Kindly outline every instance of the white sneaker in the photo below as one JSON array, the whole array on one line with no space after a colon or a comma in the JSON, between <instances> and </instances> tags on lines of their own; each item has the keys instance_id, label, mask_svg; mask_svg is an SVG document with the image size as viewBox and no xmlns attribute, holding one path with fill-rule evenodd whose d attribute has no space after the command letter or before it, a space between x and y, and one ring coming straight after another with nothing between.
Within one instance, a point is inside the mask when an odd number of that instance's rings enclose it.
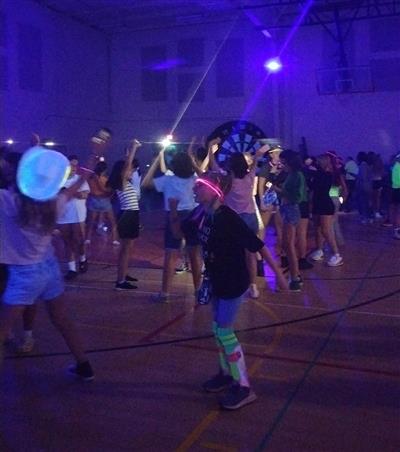
<instances>
[{"instance_id":1,"label":"white sneaker","mask_svg":"<svg viewBox=\"0 0 400 452\"><path fill-rule=\"evenodd\" d=\"M328 266L334 267L343 265L343 258L338 254L336 254L332 256L327 263Z\"/></svg>"},{"instance_id":2,"label":"white sneaker","mask_svg":"<svg viewBox=\"0 0 400 452\"><path fill-rule=\"evenodd\" d=\"M379 213L381 212L375 212L375 219L381 219L384 217Z\"/></svg>"},{"instance_id":3,"label":"white sneaker","mask_svg":"<svg viewBox=\"0 0 400 452\"><path fill-rule=\"evenodd\" d=\"M256 284L250 284L249 291L248 291L250 298L254 299L258 299L260 295L260 293L258 289Z\"/></svg>"},{"instance_id":4,"label":"white sneaker","mask_svg":"<svg viewBox=\"0 0 400 452\"><path fill-rule=\"evenodd\" d=\"M313 251L309 256L312 260L317 261L323 260L324 256L324 254L323 250L319 249Z\"/></svg>"},{"instance_id":5,"label":"white sneaker","mask_svg":"<svg viewBox=\"0 0 400 452\"><path fill-rule=\"evenodd\" d=\"M117 240L114 240L112 243L112 245L117 246L121 245L119 244L121 243Z\"/></svg>"},{"instance_id":6,"label":"white sneaker","mask_svg":"<svg viewBox=\"0 0 400 452\"><path fill-rule=\"evenodd\" d=\"M33 337L25 337L23 341L17 348L18 353L31 353L34 347L35 341Z\"/></svg>"},{"instance_id":7,"label":"white sneaker","mask_svg":"<svg viewBox=\"0 0 400 452\"><path fill-rule=\"evenodd\" d=\"M84 242L85 245L87 245L91 244L91 240L90 239L86 239Z\"/></svg>"}]
</instances>

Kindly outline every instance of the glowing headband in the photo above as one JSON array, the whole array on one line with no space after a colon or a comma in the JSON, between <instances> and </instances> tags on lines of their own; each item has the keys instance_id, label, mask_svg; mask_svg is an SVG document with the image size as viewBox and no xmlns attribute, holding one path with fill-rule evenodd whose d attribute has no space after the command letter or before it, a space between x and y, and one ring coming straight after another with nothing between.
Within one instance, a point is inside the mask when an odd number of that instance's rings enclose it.
<instances>
[{"instance_id":1,"label":"glowing headband","mask_svg":"<svg viewBox=\"0 0 400 452\"><path fill-rule=\"evenodd\" d=\"M200 183L207 186L209 188L220 198L222 199L224 196L223 192L222 191L218 186L207 180L202 178L197 178L196 181L196 183Z\"/></svg>"}]
</instances>

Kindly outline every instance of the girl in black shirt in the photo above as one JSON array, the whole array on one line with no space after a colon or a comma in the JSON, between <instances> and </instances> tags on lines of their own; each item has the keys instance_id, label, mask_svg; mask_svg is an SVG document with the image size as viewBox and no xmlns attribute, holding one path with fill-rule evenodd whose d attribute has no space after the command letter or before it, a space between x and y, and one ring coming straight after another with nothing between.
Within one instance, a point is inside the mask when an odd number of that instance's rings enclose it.
<instances>
[{"instance_id":1,"label":"girl in black shirt","mask_svg":"<svg viewBox=\"0 0 400 452\"><path fill-rule=\"evenodd\" d=\"M204 383L203 388L209 392L219 392L229 387L228 391L221 401L222 408L234 410L255 400L257 395L250 388L242 349L233 329L234 322L244 295L248 288L250 283L246 262L245 251L259 252L268 263L275 273L279 287L286 290L288 286L286 280L262 241L256 236L233 210L226 206L222 205L223 197L230 189L230 178L217 173L207 173L196 181L194 188L195 200L201 205L193 211L192 220L196 221L199 231L199 237L203 248L206 271L206 277L211 281L213 313L214 320L213 329L220 352L220 371L216 376Z\"/></svg>"}]
</instances>

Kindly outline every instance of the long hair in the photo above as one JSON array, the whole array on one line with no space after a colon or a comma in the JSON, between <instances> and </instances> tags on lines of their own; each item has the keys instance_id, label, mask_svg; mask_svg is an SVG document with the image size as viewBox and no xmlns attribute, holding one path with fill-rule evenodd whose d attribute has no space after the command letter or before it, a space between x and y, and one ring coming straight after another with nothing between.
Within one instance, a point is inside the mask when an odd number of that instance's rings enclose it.
<instances>
[{"instance_id":1,"label":"long hair","mask_svg":"<svg viewBox=\"0 0 400 452\"><path fill-rule=\"evenodd\" d=\"M122 172L124 168L125 164L125 160L117 160L119 161L115 162L113 166L109 177L106 185L114 190L122 190L123 188Z\"/></svg>"},{"instance_id":2,"label":"long hair","mask_svg":"<svg viewBox=\"0 0 400 452\"><path fill-rule=\"evenodd\" d=\"M249 168L245 157L242 153L238 152L237 152L233 154L232 154L228 161L228 167L229 169L232 173L234 178L243 179L248 173Z\"/></svg>"},{"instance_id":3,"label":"long hair","mask_svg":"<svg viewBox=\"0 0 400 452\"><path fill-rule=\"evenodd\" d=\"M302 169L302 161L300 155L296 152L290 149L286 149L281 152L280 157L281 160L285 160L287 165L290 169L292 172L299 171Z\"/></svg>"},{"instance_id":4,"label":"long hair","mask_svg":"<svg viewBox=\"0 0 400 452\"><path fill-rule=\"evenodd\" d=\"M316 161L318 168L319 168L323 171L327 172L331 172L334 170L333 169L330 157L326 154L321 154L316 157Z\"/></svg>"},{"instance_id":5,"label":"long hair","mask_svg":"<svg viewBox=\"0 0 400 452\"><path fill-rule=\"evenodd\" d=\"M22 228L30 228L30 227L38 229L42 234L48 234L52 232L56 224L57 210L57 200L55 199L43 202L36 201L22 194L19 194L18 205L19 209L18 222Z\"/></svg>"}]
</instances>

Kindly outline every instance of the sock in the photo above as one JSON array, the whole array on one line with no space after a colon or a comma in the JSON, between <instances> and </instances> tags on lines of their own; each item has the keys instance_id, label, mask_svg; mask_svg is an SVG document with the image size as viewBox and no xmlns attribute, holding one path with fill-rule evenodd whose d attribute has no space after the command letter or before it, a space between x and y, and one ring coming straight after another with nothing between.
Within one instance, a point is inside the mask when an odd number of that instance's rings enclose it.
<instances>
[{"instance_id":1,"label":"sock","mask_svg":"<svg viewBox=\"0 0 400 452\"><path fill-rule=\"evenodd\" d=\"M72 261L68 262L68 268L71 272L72 271L76 272L76 263L75 261Z\"/></svg>"},{"instance_id":2,"label":"sock","mask_svg":"<svg viewBox=\"0 0 400 452\"><path fill-rule=\"evenodd\" d=\"M218 349L219 361L219 365L221 372L225 375L230 375L230 370L226 358L222 344L218 337L217 332L218 327L216 322L213 322L212 328L214 335L216 344Z\"/></svg>"},{"instance_id":3,"label":"sock","mask_svg":"<svg viewBox=\"0 0 400 452\"><path fill-rule=\"evenodd\" d=\"M232 328L217 328L217 335L224 349L225 357L230 369L230 372L234 380L242 386L250 387L248 378L246 366L242 349L234 332Z\"/></svg>"},{"instance_id":4,"label":"sock","mask_svg":"<svg viewBox=\"0 0 400 452\"><path fill-rule=\"evenodd\" d=\"M24 338L27 339L32 339L33 337L33 331L31 330L24 330Z\"/></svg>"},{"instance_id":5,"label":"sock","mask_svg":"<svg viewBox=\"0 0 400 452\"><path fill-rule=\"evenodd\" d=\"M84 254L82 255L81 255L79 259L81 263L82 262L86 261L86 255Z\"/></svg>"}]
</instances>

